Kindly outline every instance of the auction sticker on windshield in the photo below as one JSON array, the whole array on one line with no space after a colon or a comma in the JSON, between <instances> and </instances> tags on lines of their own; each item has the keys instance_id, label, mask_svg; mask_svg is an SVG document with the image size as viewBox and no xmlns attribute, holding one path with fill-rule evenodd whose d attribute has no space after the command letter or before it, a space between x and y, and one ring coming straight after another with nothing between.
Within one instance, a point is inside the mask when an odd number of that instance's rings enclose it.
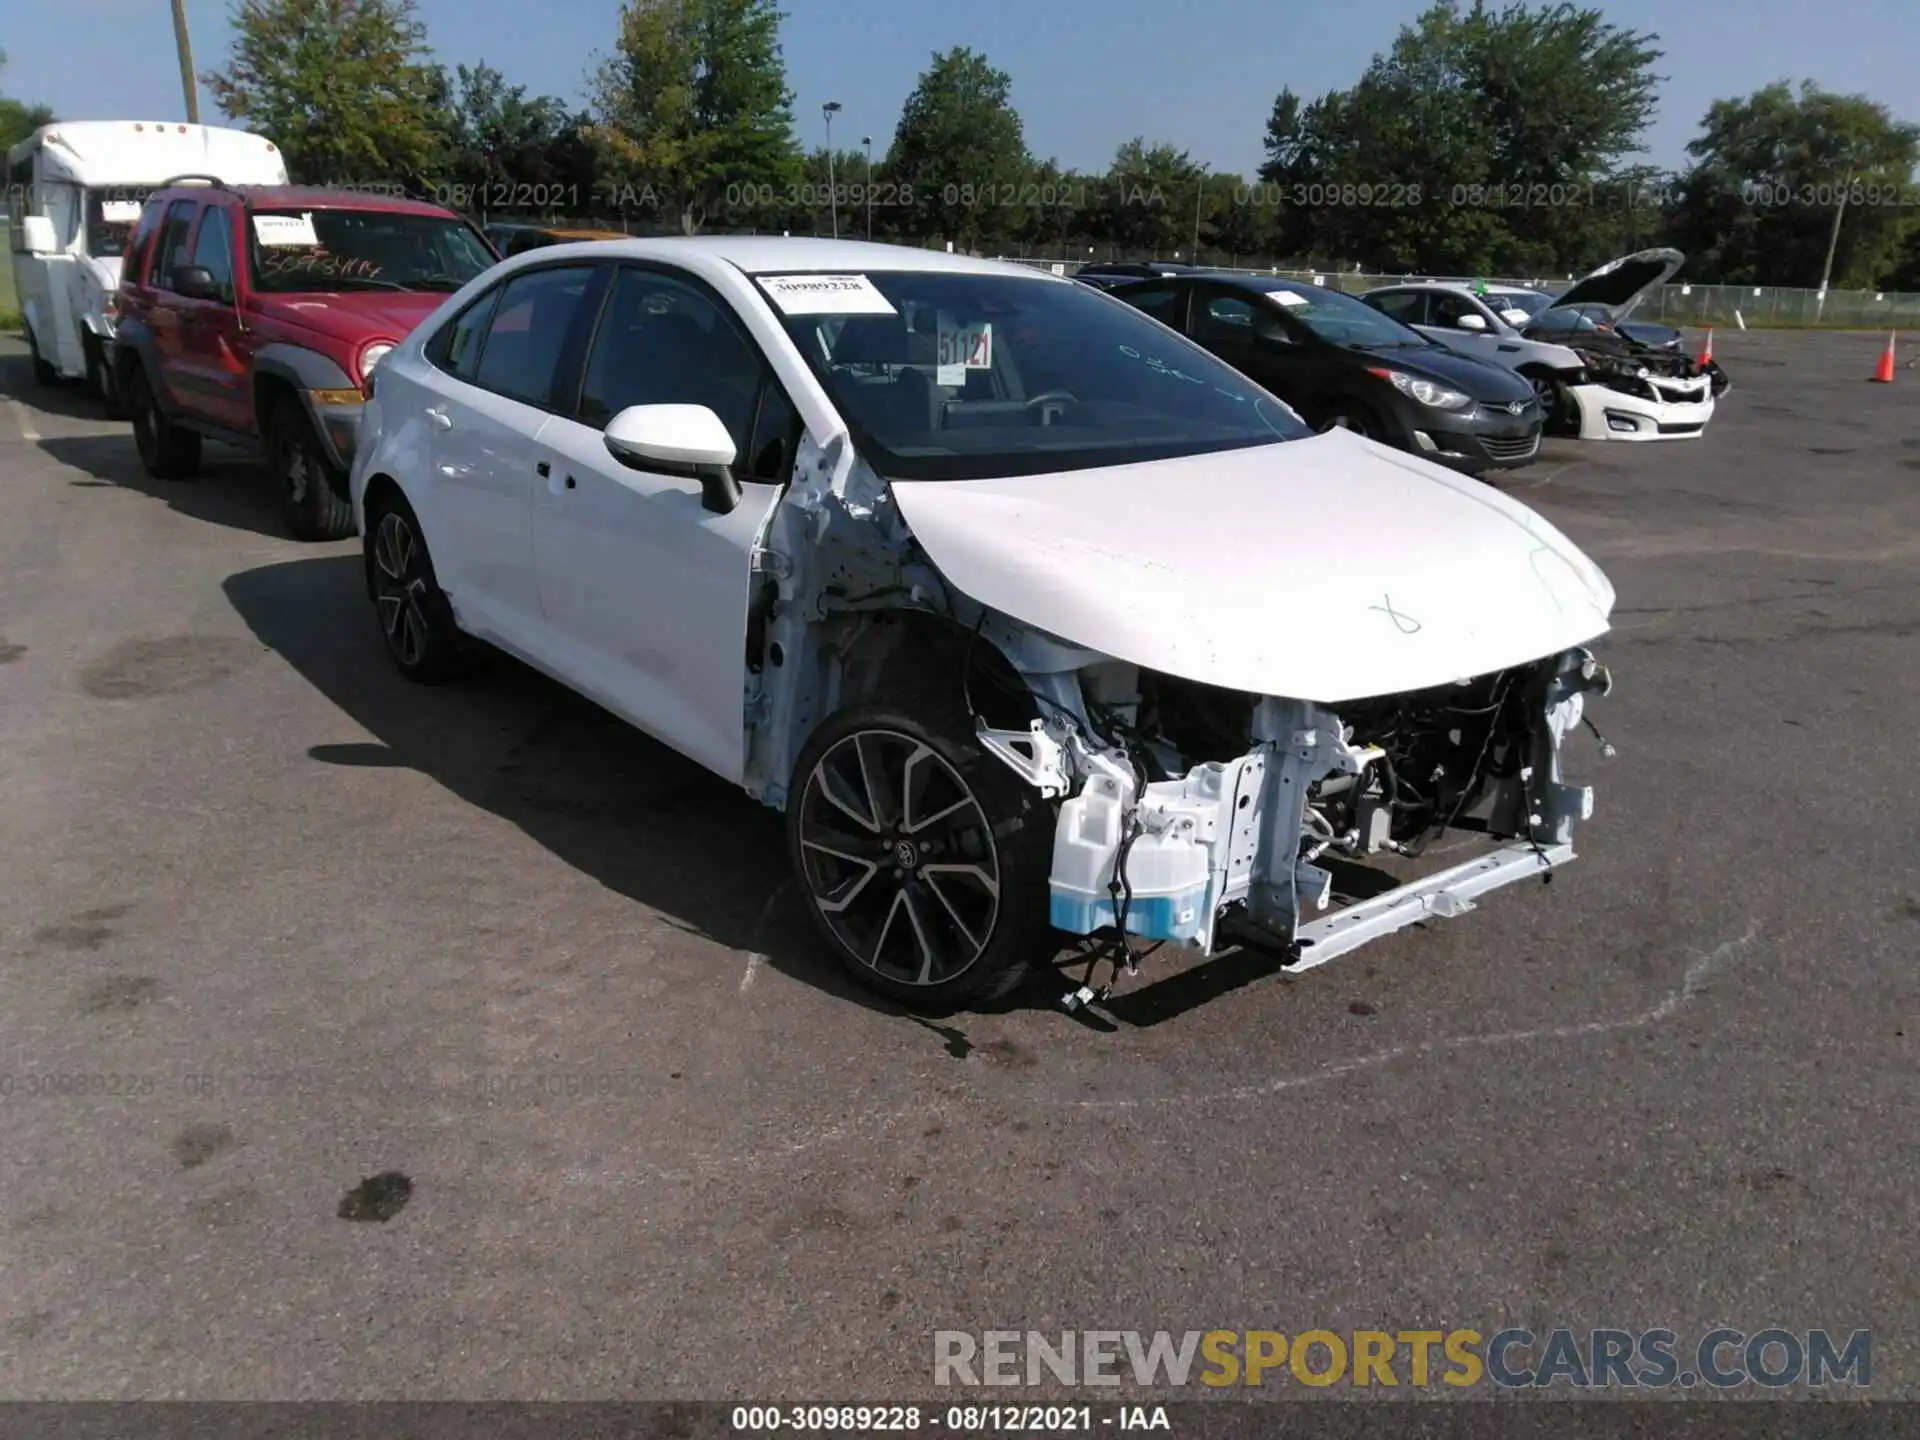
<instances>
[{"instance_id":1,"label":"auction sticker on windshield","mask_svg":"<svg viewBox=\"0 0 1920 1440\"><path fill-rule=\"evenodd\" d=\"M990 323L961 324L943 311L938 319L937 360L936 384L945 387L965 385L967 369L990 370L992 366L992 329Z\"/></svg>"},{"instance_id":2,"label":"auction sticker on windshield","mask_svg":"<svg viewBox=\"0 0 1920 1440\"><path fill-rule=\"evenodd\" d=\"M102 223L112 225L138 223L143 207L140 201L127 201L109 200L102 203Z\"/></svg>"},{"instance_id":3,"label":"auction sticker on windshield","mask_svg":"<svg viewBox=\"0 0 1920 1440\"><path fill-rule=\"evenodd\" d=\"M1269 296L1274 302L1290 308L1303 307L1309 304L1307 298L1295 292L1284 290L1269 291Z\"/></svg>"},{"instance_id":4,"label":"auction sticker on windshield","mask_svg":"<svg viewBox=\"0 0 1920 1440\"><path fill-rule=\"evenodd\" d=\"M319 242L311 213L296 215L274 215L260 214L253 217L255 233L261 245L271 247L317 246Z\"/></svg>"},{"instance_id":5,"label":"auction sticker on windshield","mask_svg":"<svg viewBox=\"0 0 1920 1440\"><path fill-rule=\"evenodd\" d=\"M791 315L895 315L898 311L864 274L841 275L801 274L759 277L759 283L784 314Z\"/></svg>"}]
</instances>

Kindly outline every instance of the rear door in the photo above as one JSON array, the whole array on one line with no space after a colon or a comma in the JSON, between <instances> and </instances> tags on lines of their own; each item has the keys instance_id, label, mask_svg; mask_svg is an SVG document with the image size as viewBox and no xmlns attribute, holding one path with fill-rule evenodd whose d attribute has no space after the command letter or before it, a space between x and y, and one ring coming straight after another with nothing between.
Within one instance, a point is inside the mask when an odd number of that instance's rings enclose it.
<instances>
[{"instance_id":1,"label":"rear door","mask_svg":"<svg viewBox=\"0 0 1920 1440\"><path fill-rule=\"evenodd\" d=\"M147 276L150 304L146 318L154 343L160 386L174 410L198 417L201 413L189 366L183 321L185 308L192 304L176 294L172 287L172 270L189 260L193 224L200 202L184 198L169 203Z\"/></svg>"},{"instance_id":2,"label":"rear door","mask_svg":"<svg viewBox=\"0 0 1920 1440\"><path fill-rule=\"evenodd\" d=\"M436 570L464 628L540 664L545 659L547 629L533 563L532 538L533 505L544 484L544 455L535 442L552 415L554 387L567 346L596 282L596 267L577 263L521 271L482 295L427 345L427 357L446 377L427 404L434 516Z\"/></svg>"},{"instance_id":3,"label":"rear door","mask_svg":"<svg viewBox=\"0 0 1920 1440\"><path fill-rule=\"evenodd\" d=\"M548 466L535 501L534 546L543 604L567 682L682 753L734 782L744 775L743 699L751 549L792 468L801 420L763 355L724 300L691 277L667 267L622 265L617 270L585 357L576 397L538 436ZM741 503L724 516L704 508L698 478L625 465L606 450L603 427L627 406L668 403L705 405L718 415L735 441Z\"/></svg>"}]
</instances>

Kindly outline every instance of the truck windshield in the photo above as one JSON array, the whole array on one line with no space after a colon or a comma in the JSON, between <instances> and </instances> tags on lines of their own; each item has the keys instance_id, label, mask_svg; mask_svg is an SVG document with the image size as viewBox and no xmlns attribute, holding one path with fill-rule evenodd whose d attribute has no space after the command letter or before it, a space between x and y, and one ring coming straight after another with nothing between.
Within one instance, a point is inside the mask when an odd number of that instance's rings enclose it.
<instances>
[{"instance_id":1,"label":"truck windshield","mask_svg":"<svg viewBox=\"0 0 1920 1440\"><path fill-rule=\"evenodd\" d=\"M145 204L151 193L151 187L107 187L89 189L86 193L86 231L87 253L95 258L119 258L124 256Z\"/></svg>"},{"instance_id":2,"label":"truck windshield","mask_svg":"<svg viewBox=\"0 0 1920 1440\"><path fill-rule=\"evenodd\" d=\"M1186 339L1091 286L1039 276L944 270L759 276L761 288L880 474L896 479L959 480L1124 465L1281 442L1312 434L1288 406Z\"/></svg>"},{"instance_id":3,"label":"truck windshield","mask_svg":"<svg viewBox=\"0 0 1920 1440\"><path fill-rule=\"evenodd\" d=\"M385 290L454 292L496 261L470 227L456 218L372 210L319 208L293 211L252 211L250 252L253 289L267 293Z\"/></svg>"}]
</instances>

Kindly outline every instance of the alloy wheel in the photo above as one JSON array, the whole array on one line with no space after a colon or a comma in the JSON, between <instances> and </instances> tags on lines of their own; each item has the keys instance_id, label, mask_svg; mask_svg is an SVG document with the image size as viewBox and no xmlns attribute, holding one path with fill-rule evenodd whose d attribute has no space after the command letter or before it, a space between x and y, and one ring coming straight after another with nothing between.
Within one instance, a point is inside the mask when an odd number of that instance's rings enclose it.
<instances>
[{"instance_id":1,"label":"alloy wheel","mask_svg":"<svg viewBox=\"0 0 1920 1440\"><path fill-rule=\"evenodd\" d=\"M802 867L815 907L848 954L878 973L905 985L930 986L954 979L975 964L994 934L1000 903L1000 860L987 816L977 797L950 763L917 737L892 730L864 729L842 738L822 755L808 776L801 795L798 830Z\"/></svg>"},{"instance_id":2,"label":"alloy wheel","mask_svg":"<svg viewBox=\"0 0 1920 1440\"><path fill-rule=\"evenodd\" d=\"M291 503L297 507L305 503L313 480L313 464L306 447L295 434L284 430L279 440L280 467Z\"/></svg>"},{"instance_id":3,"label":"alloy wheel","mask_svg":"<svg viewBox=\"0 0 1920 1440\"><path fill-rule=\"evenodd\" d=\"M404 668L417 668L425 654L430 634L422 603L427 584L421 572L419 543L410 525L400 515L390 512L382 515L375 535L376 605L382 629L392 653Z\"/></svg>"}]
</instances>

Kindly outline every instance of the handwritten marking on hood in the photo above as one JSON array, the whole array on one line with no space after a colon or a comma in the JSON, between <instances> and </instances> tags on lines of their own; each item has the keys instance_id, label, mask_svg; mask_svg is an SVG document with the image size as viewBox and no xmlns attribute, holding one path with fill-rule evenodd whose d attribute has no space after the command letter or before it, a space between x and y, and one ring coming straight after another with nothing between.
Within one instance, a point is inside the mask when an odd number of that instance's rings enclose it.
<instances>
[{"instance_id":1,"label":"handwritten marking on hood","mask_svg":"<svg viewBox=\"0 0 1920 1440\"><path fill-rule=\"evenodd\" d=\"M1392 604L1390 595L1383 595L1384 604L1367 607L1371 610L1385 614L1402 634L1410 635L1419 633L1423 627L1420 621L1395 609Z\"/></svg>"}]
</instances>

